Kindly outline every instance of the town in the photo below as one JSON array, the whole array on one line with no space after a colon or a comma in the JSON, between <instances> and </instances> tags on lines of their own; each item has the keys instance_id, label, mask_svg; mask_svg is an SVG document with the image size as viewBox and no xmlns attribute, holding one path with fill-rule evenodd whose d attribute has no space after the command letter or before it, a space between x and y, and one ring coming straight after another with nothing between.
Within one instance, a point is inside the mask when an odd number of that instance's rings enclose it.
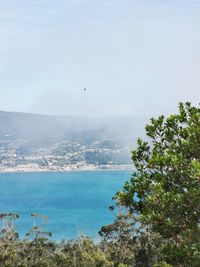
<instances>
[{"instance_id":1,"label":"town","mask_svg":"<svg viewBox=\"0 0 200 267\"><path fill-rule=\"evenodd\" d=\"M16 140L12 142L4 140L0 142L0 172L27 172L50 171L60 171L83 170L95 170L108 169L106 170L132 169L129 158L129 149L116 144L114 140L105 139L101 141L86 142L85 140L81 142L63 140L47 146L39 147L32 147L23 140Z\"/></svg>"}]
</instances>

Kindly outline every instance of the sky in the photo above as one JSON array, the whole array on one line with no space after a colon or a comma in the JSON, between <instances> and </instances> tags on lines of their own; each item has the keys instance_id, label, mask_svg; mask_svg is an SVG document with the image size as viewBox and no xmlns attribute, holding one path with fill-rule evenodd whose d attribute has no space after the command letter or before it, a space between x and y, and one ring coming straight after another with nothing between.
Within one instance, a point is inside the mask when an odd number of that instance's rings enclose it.
<instances>
[{"instance_id":1,"label":"sky","mask_svg":"<svg viewBox=\"0 0 200 267\"><path fill-rule=\"evenodd\" d=\"M190 101L196 106L200 101L200 0L194 0L56 0L0 0L0 110L62 115L75 115L101 117L122 115L140 117L149 117L161 114L169 114L177 111L178 102Z\"/></svg>"}]
</instances>

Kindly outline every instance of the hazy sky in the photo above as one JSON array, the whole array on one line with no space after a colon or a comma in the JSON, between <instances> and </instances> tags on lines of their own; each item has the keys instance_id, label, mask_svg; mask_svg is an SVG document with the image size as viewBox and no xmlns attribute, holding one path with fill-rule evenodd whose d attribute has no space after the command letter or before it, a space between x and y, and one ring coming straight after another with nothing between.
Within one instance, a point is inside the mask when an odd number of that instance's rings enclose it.
<instances>
[{"instance_id":1,"label":"hazy sky","mask_svg":"<svg viewBox=\"0 0 200 267\"><path fill-rule=\"evenodd\" d=\"M163 113L170 113L175 111L179 101L192 101L195 105L200 102L200 0L194 0L96 0L0 0L0 110L32 112L52 114L103 116L121 115L146 116ZM88 88L84 93L83 88Z\"/></svg>"}]
</instances>

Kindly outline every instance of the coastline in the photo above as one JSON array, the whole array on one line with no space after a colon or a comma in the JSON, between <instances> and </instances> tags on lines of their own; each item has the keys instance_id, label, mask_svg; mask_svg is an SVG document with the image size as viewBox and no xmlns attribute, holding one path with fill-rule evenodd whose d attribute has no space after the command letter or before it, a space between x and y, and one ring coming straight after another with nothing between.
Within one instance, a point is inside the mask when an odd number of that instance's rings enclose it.
<instances>
[{"instance_id":1,"label":"coastline","mask_svg":"<svg viewBox=\"0 0 200 267\"><path fill-rule=\"evenodd\" d=\"M61 167L57 166L49 167L32 167L28 166L24 165L26 166L8 167L0 167L0 174L7 173L34 173L53 172L68 172L81 171L79 172L86 171L130 171L134 171L134 169L133 165L92 165L80 166L74 165L76 166Z\"/></svg>"}]
</instances>

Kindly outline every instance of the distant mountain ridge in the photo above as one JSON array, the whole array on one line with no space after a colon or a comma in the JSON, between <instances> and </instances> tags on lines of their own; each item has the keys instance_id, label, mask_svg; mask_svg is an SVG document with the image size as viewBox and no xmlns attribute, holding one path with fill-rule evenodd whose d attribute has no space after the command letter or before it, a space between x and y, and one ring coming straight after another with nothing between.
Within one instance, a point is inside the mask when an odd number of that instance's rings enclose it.
<instances>
[{"instance_id":1,"label":"distant mountain ridge","mask_svg":"<svg viewBox=\"0 0 200 267\"><path fill-rule=\"evenodd\" d=\"M83 135L88 135L88 137L94 137L95 132L95 138L101 137L112 138L122 138L128 136L143 135L144 126L147 120L144 118L116 117L106 119L74 116L63 116L45 115L28 113L14 112L8 112L0 111L0 138L13 139L13 140L18 139L37 140L41 138L46 138L44 139L53 138L68 138L75 137L79 138Z\"/></svg>"}]
</instances>

